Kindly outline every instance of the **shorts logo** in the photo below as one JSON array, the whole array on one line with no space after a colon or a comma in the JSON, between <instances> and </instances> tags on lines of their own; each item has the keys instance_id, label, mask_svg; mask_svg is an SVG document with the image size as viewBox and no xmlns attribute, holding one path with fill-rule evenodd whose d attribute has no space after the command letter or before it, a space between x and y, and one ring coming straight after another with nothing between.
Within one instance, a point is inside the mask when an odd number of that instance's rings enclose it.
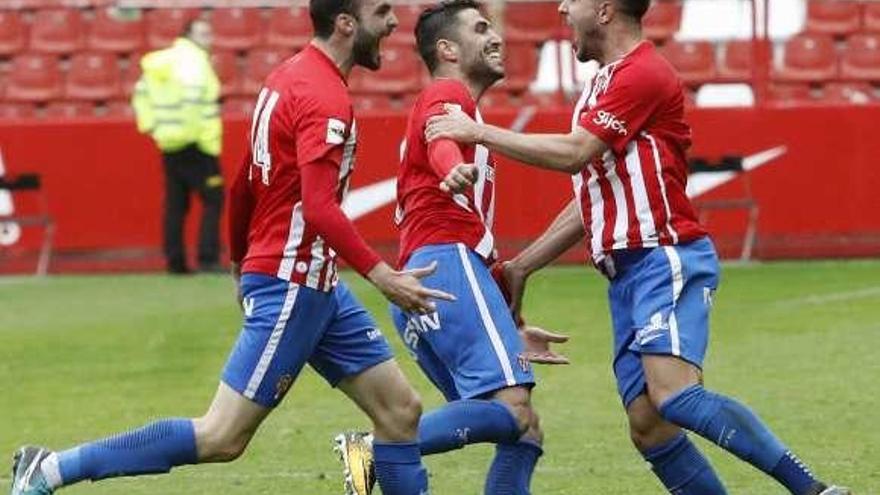
<instances>
[{"instance_id":1,"label":"shorts logo","mask_svg":"<svg viewBox=\"0 0 880 495\"><path fill-rule=\"evenodd\" d=\"M527 356L520 352L517 356L517 362L519 366L523 373L528 373L531 369L531 363Z\"/></svg>"},{"instance_id":2,"label":"shorts logo","mask_svg":"<svg viewBox=\"0 0 880 495\"><path fill-rule=\"evenodd\" d=\"M345 122L337 119L329 118L327 125L326 144L336 145L343 144L345 140L345 134L346 126Z\"/></svg>"},{"instance_id":3,"label":"shorts logo","mask_svg":"<svg viewBox=\"0 0 880 495\"><path fill-rule=\"evenodd\" d=\"M242 306L244 313L246 317L251 317L253 314L255 306L255 298L251 297L247 297L242 299Z\"/></svg>"},{"instance_id":4,"label":"shorts logo","mask_svg":"<svg viewBox=\"0 0 880 495\"><path fill-rule=\"evenodd\" d=\"M704 305L710 308L714 307L714 297L715 289L708 287L703 287L703 293Z\"/></svg>"},{"instance_id":5,"label":"shorts logo","mask_svg":"<svg viewBox=\"0 0 880 495\"><path fill-rule=\"evenodd\" d=\"M619 119L613 114L603 110L599 110L593 121L593 123L606 129L610 129L623 136L627 136L629 133L626 127L626 122Z\"/></svg>"},{"instance_id":6,"label":"shorts logo","mask_svg":"<svg viewBox=\"0 0 880 495\"><path fill-rule=\"evenodd\" d=\"M420 334L432 331L437 331L441 329L439 318L439 313L435 312L427 315L417 315L408 319L403 335L404 342L410 349L414 350L417 348L420 338Z\"/></svg>"},{"instance_id":7,"label":"shorts logo","mask_svg":"<svg viewBox=\"0 0 880 495\"><path fill-rule=\"evenodd\" d=\"M293 376L288 374L283 374L279 379L276 385L276 393L273 400L279 400L284 397L291 387L294 381Z\"/></svg>"},{"instance_id":8,"label":"shorts logo","mask_svg":"<svg viewBox=\"0 0 880 495\"><path fill-rule=\"evenodd\" d=\"M669 329L669 325L663 321L663 317L662 313L658 312L651 317L649 324L644 327L637 332L634 339L640 346L646 345L651 342L663 336Z\"/></svg>"},{"instance_id":9,"label":"shorts logo","mask_svg":"<svg viewBox=\"0 0 880 495\"><path fill-rule=\"evenodd\" d=\"M383 335L381 331L377 328L373 329L371 329L367 331L367 336L368 340L372 341L383 338Z\"/></svg>"}]
</instances>

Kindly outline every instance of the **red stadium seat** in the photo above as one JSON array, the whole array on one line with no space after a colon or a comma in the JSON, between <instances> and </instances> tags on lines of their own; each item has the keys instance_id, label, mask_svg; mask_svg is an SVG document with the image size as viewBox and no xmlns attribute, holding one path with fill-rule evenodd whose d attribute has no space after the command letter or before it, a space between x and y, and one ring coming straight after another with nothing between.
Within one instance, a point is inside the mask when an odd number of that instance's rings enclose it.
<instances>
[{"instance_id":1,"label":"red stadium seat","mask_svg":"<svg viewBox=\"0 0 880 495\"><path fill-rule=\"evenodd\" d=\"M224 51L217 51L212 53L211 58L213 67L221 83L221 96L242 95L242 78L240 69L238 59L235 53Z\"/></svg>"},{"instance_id":2,"label":"red stadium seat","mask_svg":"<svg viewBox=\"0 0 880 495\"><path fill-rule=\"evenodd\" d=\"M754 55L754 48L751 40L732 40L723 45L721 57L718 63L718 79L725 82L743 82L751 80ZM768 43L765 47L769 54L772 49Z\"/></svg>"},{"instance_id":3,"label":"red stadium seat","mask_svg":"<svg viewBox=\"0 0 880 495\"><path fill-rule=\"evenodd\" d=\"M289 50L271 49L257 49L249 52L245 61L244 78L242 82L242 89L245 94L258 94L264 83L266 78L273 69L293 55Z\"/></svg>"},{"instance_id":4,"label":"red stadium seat","mask_svg":"<svg viewBox=\"0 0 880 495\"><path fill-rule=\"evenodd\" d=\"M48 104L44 111L44 117L54 119L74 119L95 117L94 107L92 103L83 101L56 101Z\"/></svg>"},{"instance_id":5,"label":"red stadium seat","mask_svg":"<svg viewBox=\"0 0 880 495\"><path fill-rule=\"evenodd\" d=\"M389 43L383 47L382 58L382 67L380 71L371 71L361 68L356 68L352 73L350 84L353 92L363 94L373 94L380 93L400 95L418 90L420 86L419 82L424 70L421 62L412 46Z\"/></svg>"},{"instance_id":6,"label":"red stadium seat","mask_svg":"<svg viewBox=\"0 0 880 495\"><path fill-rule=\"evenodd\" d=\"M249 118L252 114L256 103L256 99L252 97L233 97L229 98L225 98L222 103L221 110L222 115L236 118L247 117Z\"/></svg>"},{"instance_id":7,"label":"red stadium seat","mask_svg":"<svg viewBox=\"0 0 880 495\"><path fill-rule=\"evenodd\" d=\"M23 54L14 58L8 77L6 95L6 100L21 102L38 102L58 99L62 96L63 88L63 79L57 58L51 55L41 54Z\"/></svg>"},{"instance_id":8,"label":"red stadium seat","mask_svg":"<svg viewBox=\"0 0 880 495\"><path fill-rule=\"evenodd\" d=\"M175 39L180 36L187 23L196 18L199 14L198 10L188 9L163 9L148 10L145 15L146 20L147 40L147 46L152 49L157 49L166 47L172 44Z\"/></svg>"},{"instance_id":9,"label":"red stadium seat","mask_svg":"<svg viewBox=\"0 0 880 495\"><path fill-rule=\"evenodd\" d=\"M265 27L260 10L244 8L225 8L214 10L211 15L211 24L213 28L214 40L214 48L228 50L245 50L262 45L265 32Z\"/></svg>"},{"instance_id":10,"label":"red stadium seat","mask_svg":"<svg viewBox=\"0 0 880 495\"><path fill-rule=\"evenodd\" d=\"M506 74L505 78L499 86L499 88L512 93L521 93L527 91L531 83L535 79L538 67L538 60L539 52L535 45L529 42L512 42L506 44L504 48L504 54Z\"/></svg>"},{"instance_id":11,"label":"red stadium seat","mask_svg":"<svg viewBox=\"0 0 880 495\"><path fill-rule=\"evenodd\" d=\"M120 53L129 53L143 50L145 45L145 25L141 17L129 18L122 17L115 9L102 8L97 10L94 18L91 23L87 43L88 47L93 50Z\"/></svg>"},{"instance_id":12,"label":"red stadium seat","mask_svg":"<svg viewBox=\"0 0 880 495\"><path fill-rule=\"evenodd\" d=\"M127 98L132 96L136 84L142 73L139 62L141 58L132 58L126 68L121 71L121 87L122 95Z\"/></svg>"},{"instance_id":13,"label":"red stadium seat","mask_svg":"<svg viewBox=\"0 0 880 495\"><path fill-rule=\"evenodd\" d=\"M539 43L551 39L556 39L562 31L563 22L558 12L558 2L507 2L504 8L505 10L504 34L507 41L528 41L534 43Z\"/></svg>"},{"instance_id":14,"label":"red stadium seat","mask_svg":"<svg viewBox=\"0 0 880 495\"><path fill-rule=\"evenodd\" d=\"M390 111L394 109L392 96L384 94L358 94L353 96L352 103L356 114L360 115L365 112Z\"/></svg>"},{"instance_id":15,"label":"red stadium seat","mask_svg":"<svg viewBox=\"0 0 880 495\"><path fill-rule=\"evenodd\" d=\"M880 32L880 2L866 2L863 6L864 11L863 30L867 32Z\"/></svg>"},{"instance_id":16,"label":"red stadium seat","mask_svg":"<svg viewBox=\"0 0 880 495\"><path fill-rule=\"evenodd\" d=\"M134 120L135 114L132 106L129 100L115 100L108 103L103 117L117 119Z\"/></svg>"},{"instance_id":17,"label":"red stadium seat","mask_svg":"<svg viewBox=\"0 0 880 495\"><path fill-rule=\"evenodd\" d=\"M28 119L34 117L35 109L32 104L24 103L19 103L0 101L0 119L4 120L9 119Z\"/></svg>"},{"instance_id":18,"label":"red stadium seat","mask_svg":"<svg viewBox=\"0 0 880 495\"><path fill-rule=\"evenodd\" d=\"M843 0L809 0L807 8L806 32L839 36L847 36L859 30L861 25L861 14L859 2Z\"/></svg>"},{"instance_id":19,"label":"red stadium seat","mask_svg":"<svg viewBox=\"0 0 880 495\"><path fill-rule=\"evenodd\" d=\"M675 0L663 0L654 2L647 12L643 20L643 33L646 38L659 42L663 42L672 38L673 36L680 28L682 16L682 6L680 2Z\"/></svg>"},{"instance_id":20,"label":"red stadium seat","mask_svg":"<svg viewBox=\"0 0 880 495\"><path fill-rule=\"evenodd\" d=\"M396 44L405 45L415 45L415 37L414 32L418 19L420 15L428 5L423 3L406 3L395 7L395 14L398 19L399 24L392 35L390 41Z\"/></svg>"},{"instance_id":21,"label":"red stadium seat","mask_svg":"<svg viewBox=\"0 0 880 495\"><path fill-rule=\"evenodd\" d=\"M781 80L792 82L823 82L835 78L838 72L837 55L833 41L828 35L816 35L802 34L792 38L785 43L782 65L776 72L776 77Z\"/></svg>"},{"instance_id":22,"label":"red stadium seat","mask_svg":"<svg viewBox=\"0 0 880 495\"><path fill-rule=\"evenodd\" d=\"M32 22L30 37L30 49L39 52L55 54L68 54L80 50L84 45L85 29L82 17L78 9L61 9L38 10Z\"/></svg>"},{"instance_id":23,"label":"red stadium seat","mask_svg":"<svg viewBox=\"0 0 880 495\"><path fill-rule=\"evenodd\" d=\"M670 41L661 48L661 52L674 67L685 84L695 86L711 81L716 77L716 66L714 44L702 41L686 42Z\"/></svg>"},{"instance_id":24,"label":"red stadium seat","mask_svg":"<svg viewBox=\"0 0 880 495\"><path fill-rule=\"evenodd\" d=\"M26 23L22 21L21 14L13 10L0 10L0 56L6 56L15 54L24 50L27 42L27 27Z\"/></svg>"},{"instance_id":25,"label":"red stadium seat","mask_svg":"<svg viewBox=\"0 0 880 495\"><path fill-rule=\"evenodd\" d=\"M71 60L66 83L66 97L71 100L105 101L122 96L120 72L116 59L113 55L102 53L81 53L75 55Z\"/></svg>"},{"instance_id":26,"label":"red stadium seat","mask_svg":"<svg viewBox=\"0 0 880 495\"><path fill-rule=\"evenodd\" d=\"M863 104L876 103L880 102L877 97L871 85L867 83L829 83L823 87L822 101L828 103Z\"/></svg>"},{"instance_id":27,"label":"red stadium seat","mask_svg":"<svg viewBox=\"0 0 880 495\"><path fill-rule=\"evenodd\" d=\"M293 7L291 8L276 8L271 11L268 24L266 44L270 46L290 50L303 48L312 37L313 31L308 9L304 7Z\"/></svg>"},{"instance_id":28,"label":"red stadium seat","mask_svg":"<svg viewBox=\"0 0 880 495\"><path fill-rule=\"evenodd\" d=\"M880 82L880 34L863 34L850 37L847 41L846 47L841 57L840 67L842 79L848 80Z\"/></svg>"},{"instance_id":29,"label":"red stadium seat","mask_svg":"<svg viewBox=\"0 0 880 495\"><path fill-rule=\"evenodd\" d=\"M815 100L811 92L809 85L805 84L771 84L768 88L768 95L770 99L778 104L793 105L803 105L813 103Z\"/></svg>"}]
</instances>

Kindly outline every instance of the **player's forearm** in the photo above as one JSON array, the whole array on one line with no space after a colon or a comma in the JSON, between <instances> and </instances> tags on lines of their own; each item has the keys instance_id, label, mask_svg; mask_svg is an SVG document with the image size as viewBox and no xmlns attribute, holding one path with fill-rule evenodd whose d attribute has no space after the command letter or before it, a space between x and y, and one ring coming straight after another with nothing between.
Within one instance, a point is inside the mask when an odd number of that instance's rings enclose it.
<instances>
[{"instance_id":1,"label":"player's forearm","mask_svg":"<svg viewBox=\"0 0 880 495\"><path fill-rule=\"evenodd\" d=\"M560 213L542 235L510 261L512 268L519 271L526 277L555 260L582 239L585 234L584 228L576 200L572 200Z\"/></svg>"},{"instance_id":2,"label":"player's forearm","mask_svg":"<svg viewBox=\"0 0 880 495\"><path fill-rule=\"evenodd\" d=\"M574 134L528 134L520 133L490 125L482 124L480 128L478 142L495 151L522 162L546 169L573 174L579 172L590 157L589 151Z\"/></svg>"}]
</instances>

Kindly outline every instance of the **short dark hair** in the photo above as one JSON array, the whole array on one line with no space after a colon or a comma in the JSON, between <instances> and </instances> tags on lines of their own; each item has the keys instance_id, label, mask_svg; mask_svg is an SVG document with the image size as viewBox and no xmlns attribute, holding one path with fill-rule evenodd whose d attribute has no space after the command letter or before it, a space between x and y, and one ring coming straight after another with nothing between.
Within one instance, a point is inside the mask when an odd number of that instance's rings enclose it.
<instances>
[{"instance_id":1,"label":"short dark hair","mask_svg":"<svg viewBox=\"0 0 880 495\"><path fill-rule=\"evenodd\" d=\"M310 0L309 7L309 11L313 26L314 34L317 38L326 39L333 34L336 18L343 13L358 17L358 9L360 5L360 0Z\"/></svg>"},{"instance_id":2,"label":"short dark hair","mask_svg":"<svg viewBox=\"0 0 880 495\"><path fill-rule=\"evenodd\" d=\"M415 28L415 36L418 50L429 71L433 73L439 62L436 51L436 44L439 39L449 38L451 34L451 28L456 25L456 17L459 12L469 9L482 10L482 5L475 0L445 0L423 11L420 15Z\"/></svg>"},{"instance_id":3,"label":"short dark hair","mask_svg":"<svg viewBox=\"0 0 880 495\"><path fill-rule=\"evenodd\" d=\"M652 0L616 0L618 10L630 17L640 22L641 20L649 8Z\"/></svg>"}]
</instances>

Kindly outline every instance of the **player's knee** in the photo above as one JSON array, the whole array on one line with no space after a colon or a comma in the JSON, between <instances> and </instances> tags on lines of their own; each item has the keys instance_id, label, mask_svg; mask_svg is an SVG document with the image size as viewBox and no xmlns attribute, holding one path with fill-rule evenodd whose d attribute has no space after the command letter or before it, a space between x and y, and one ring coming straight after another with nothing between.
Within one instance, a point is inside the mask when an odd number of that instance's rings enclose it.
<instances>
[{"instance_id":1,"label":"player's knee","mask_svg":"<svg viewBox=\"0 0 880 495\"><path fill-rule=\"evenodd\" d=\"M420 397L414 390L410 389L409 392L396 396L394 402L389 404L386 410L378 416L375 427L382 432L383 436L393 441L409 441L416 437L420 418L422 413L422 405Z\"/></svg>"},{"instance_id":2,"label":"player's knee","mask_svg":"<svg viewBox=\"0 0 880 495\"><path fill-rule=\"evenodd\" d=\"M528 430L523 435L539 445L543 445L544 435L543 431L541 427L541 423L539 415L532 409L532 416L529 425Z\"/></svg>"},{"instance_id":3,"label":"player's knee","mask_svg":"<svg viewBox=\"0 0 880 495\"><path fill-rule=\"evenodd\" d=\"M194 420L194 425L199 461L204 462L230 462L236 460L244 453L252 436L252 432L242 431L236 431L228 426L204 417Z\"/></svg>"},{"instance_id":4,"label":"player's knee","mask_svg":"<svg viewBox=\"0 0 880 495\"><path fill-rule=\"evenodd\" d=\"M529 429L533 421L533 417L536 417L531 404L530 395L530 391L523 387L512 387L496 392L495 399L504 402L510 409L516 421L521 434L525 434Z\"/></svg>"},{"instance_id":5,"label":"player's knee","mask_svg":"<svg viewBox=\"0 0 880 495\"><path fill-rule=\"evenodd\" d=\"M630 438L636 448L641 451L645 451L663 443L678 434L679 428L672 424L664 421L648 399L644 397L631 405L627 410L627 415L629 422Z\"/></svg>"}]
</instances>

